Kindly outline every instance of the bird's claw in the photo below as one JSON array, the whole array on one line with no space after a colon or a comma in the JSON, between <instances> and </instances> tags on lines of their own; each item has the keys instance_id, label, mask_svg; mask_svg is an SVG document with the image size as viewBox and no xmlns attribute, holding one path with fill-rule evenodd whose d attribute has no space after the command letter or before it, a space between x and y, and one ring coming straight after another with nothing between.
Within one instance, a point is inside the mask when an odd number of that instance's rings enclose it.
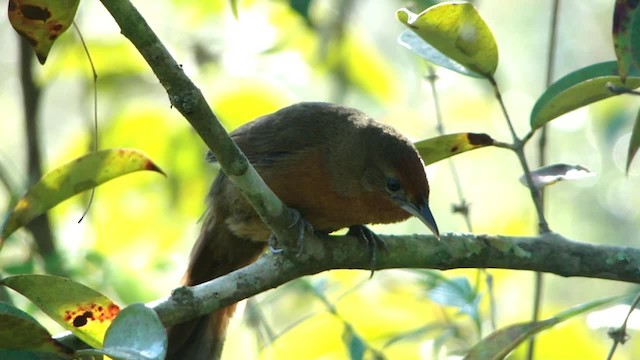
<instances>
[{"instance_id":1,"label":"bird's claw","mask_svg":"<svg viewBox=\"0 0 640 360\"><path fill-rule=\"evenodd\" d=\"M278 248L277 246L278 241L276 236L272 233L269 238L268 242L269 246L269 250L271 254L279 254L284 252L284 248Z\"/></svg>"},{"instance_id":2,"label":"bird's claw","mask_svg":"<svg viewBox=\"0 0 640 360\"><path fill-rule=\"evenodd\" d=\"M305 230L313 231L312 225L303 218L299 211L295 209L291 209L293 216L293 221L288 227L290 230L296 226L298 227L297 248L296 256L300 256L304 249L304 244ZM278 248L278 240L276 234L271 234L269 241L269 247L272 254L278 254L284 252L284 248Z\"/></svg>"},{"instance_id":3,"label":"bird's claw","mask_svg":"<svg viewBox=\"0 0 640 360\"><path fill-rule=\"evenodd\" d=\"M296 256L300 256L304 249L304 240L306 230L313 231L312 225L308 222L301 216L300 212L295 209L291 209L294 215L293 222L289 225L289 229L293 228L293 227L297 226L298 228L297 249Z\"/></svg>"},{"instance_id":4,"label":"bird's claw","mask_svg":"<svg viewBox=\"0 0 640 360\"><path fill-rule=\"evenodd\" d=\"M370 278L372 278L374 274L377 263L377 255L376 248L381 248L388 255L388 249L385 242L374 232L367 227L363 225L355 225L350 227L347 235L356 237L356 238L365 240L369 254L370 258L371 271Z\"/></svg>"}]
</instances>

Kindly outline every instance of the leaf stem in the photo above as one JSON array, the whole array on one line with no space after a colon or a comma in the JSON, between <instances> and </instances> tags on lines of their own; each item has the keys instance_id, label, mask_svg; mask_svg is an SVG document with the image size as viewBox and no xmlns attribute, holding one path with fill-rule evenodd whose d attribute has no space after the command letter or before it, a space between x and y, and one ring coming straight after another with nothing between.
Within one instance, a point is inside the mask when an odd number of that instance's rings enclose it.
<instances>
[{"instance_id":1,"label":"leaf stem","mask_svg":"<svg viewBox=\"0 0 640 360\"><path fill-rule=\"evenodd\" d=\"M513 144L511 147L516 154L523 170L527 185L529 189L538 217L538 228L540 233L545 233L550 231L549 227L544 214L541 199L540 192L534 184L531 173L524 151L524 142L517 136L511 120L509 116L496 81L493 77L487 77L494 89L495 96L500 106L511 133L513 138Z\"/></svg>"}]
</instances>

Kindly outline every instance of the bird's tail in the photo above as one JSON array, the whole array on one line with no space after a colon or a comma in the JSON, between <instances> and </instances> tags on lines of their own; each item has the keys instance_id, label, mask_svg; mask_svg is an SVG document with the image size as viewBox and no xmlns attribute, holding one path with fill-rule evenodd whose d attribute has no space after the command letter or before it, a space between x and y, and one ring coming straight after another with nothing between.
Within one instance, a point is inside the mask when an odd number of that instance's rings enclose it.
<instances>
[{"instance_id":1,"label":"bird's tail","mask_svg":"<svg viewBox=\"0 0 640 360\"><path fill-rule=\"evenodd\" d=\"M227 274L255 261L264 250L266 244L240 238L231 233L221 216L216 217L214 213L208 213L199 237L193 249L189 266L183 281L185 285L196 285ZM236 303L206 315L169 328L169 347L166 359L171 360L185 359L200 360L219 359L221 355L227 326L230 318L234 311Z\"/></svg>"}]
</instances>

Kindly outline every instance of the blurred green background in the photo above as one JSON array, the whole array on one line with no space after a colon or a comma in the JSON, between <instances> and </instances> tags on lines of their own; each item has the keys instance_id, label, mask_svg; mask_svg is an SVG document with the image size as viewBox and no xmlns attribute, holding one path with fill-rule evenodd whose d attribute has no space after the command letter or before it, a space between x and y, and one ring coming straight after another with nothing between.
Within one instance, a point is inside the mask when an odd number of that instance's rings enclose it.
<instances>
[{"instance_id":1,"label":"blurred green background","mask_svg":"<svg viewBox=\"0 0 640 360\"><path fill-rule=\"evenodd\" d=\"M260 115L299 101L333 101L358 108L415 140L436 136L433 98L427 82L425 62L395 42L404 28L395 18L396 9L407 6L418 13L432 1L310 1L238 0L239 19L234 18L228 1L162 0L135 3L144 17L206 97L228 131ZM85 194L65 202L50 212L63 273L126 304L164 297L180 283L205 205L203 200L218 169L204 162L205 146L183 118L171 106L163 88L99 2L82 2L76 18L98 72L100 148L129 147L143 150L168 174L166 179L151 173L135 173L99 187L88 216L78 224L89 197ZM434 273L404 270L379 271L371 281L367 271L334 271L298 280L252 299L232 324L224 356L231 359L348 359L360 345L381 351L388 359L451 359L491 331L487 286L476 270L457 270L440 273L448 278L466 277L472 286L479 285L479 332L467 310L435 303L428 289L439 284ZM598 175L591 178L555 185L547 191L546 209L551 228L569 238L590 243L634 246L640 239L640 165L636 162L626 176L624 172L628 142L637 106L635 98L619 97L573 112L551 123L548 149L549 161L583 165ZM545 87L546 56L552 1L475 1L498 42L500 61L496 77L519 135L529 131L529 111ZM89 151L92 135L92 75L77 34L71 28L54 46L45 66L36 66L37 81L43 90L40 121L45 172ZM471 214L474 232L509 235L535 235L536 221L528 191L517 181L522 172L514 154L500 149L482 149L454 158ZM560 7L555 79L588 64L615 59L611 36L614 0L562 0ZM0 162L18 194L27 188L26 145L18 68L18 38L5 16L0 19ZM486 132L498 140L510 141L510 134L488 83L438 68L437 86L447 132ZM536 353L539 359L603 359L610 346L605 327L620 325L624 310L576 318L538 336ZM637 289L626 283L546 275L542 317L550 316L568 307L611 294L623 294ZM498 328L530 319L534 275L528 272L492 270ZM450 209L458 201L449 166L443 161L427 168L432 191L431 208L442 232L468 231L462 217ZM1 275L43 271L45 260L40 257L29 233L21 231L10 238L0 253ZM404 223L372 228L379 233L429 233L416 219ZM634 338L617 352L616 359L640 358L640 342ZM8 212L13 195L5 186L0 191L0 205ZM532 164L537 161L535 140L527 148ZM34 309L18 296L14 300L22 309ZM525 348L519 348L510 358L524 359ZM54 332L60 329L43 317L39 317Z\"/></svg>"}]
</instances>

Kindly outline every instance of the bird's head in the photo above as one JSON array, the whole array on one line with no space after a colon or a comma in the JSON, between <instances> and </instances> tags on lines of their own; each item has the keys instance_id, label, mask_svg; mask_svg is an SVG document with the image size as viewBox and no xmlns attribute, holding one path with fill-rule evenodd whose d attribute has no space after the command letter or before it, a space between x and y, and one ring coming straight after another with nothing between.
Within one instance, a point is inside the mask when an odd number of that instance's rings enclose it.
<instances>
[{"instance_id":1,"label":"bird's head","mask_svg":"<svg viewBox=\"0 0 640 360\"><path fill-rule=\"evenodd\" d=\"M392 202L407 213L420 219L432 232L439 239L440 237L438 227L428 204L430 190L423 163L412 143L407 139L392 129L384 127L382 137L377 137L381 140L370 153L369 164L375 164L368 168L365 176L370 184L378 190L382 190Z\"/></svg>"}]
</instances>

